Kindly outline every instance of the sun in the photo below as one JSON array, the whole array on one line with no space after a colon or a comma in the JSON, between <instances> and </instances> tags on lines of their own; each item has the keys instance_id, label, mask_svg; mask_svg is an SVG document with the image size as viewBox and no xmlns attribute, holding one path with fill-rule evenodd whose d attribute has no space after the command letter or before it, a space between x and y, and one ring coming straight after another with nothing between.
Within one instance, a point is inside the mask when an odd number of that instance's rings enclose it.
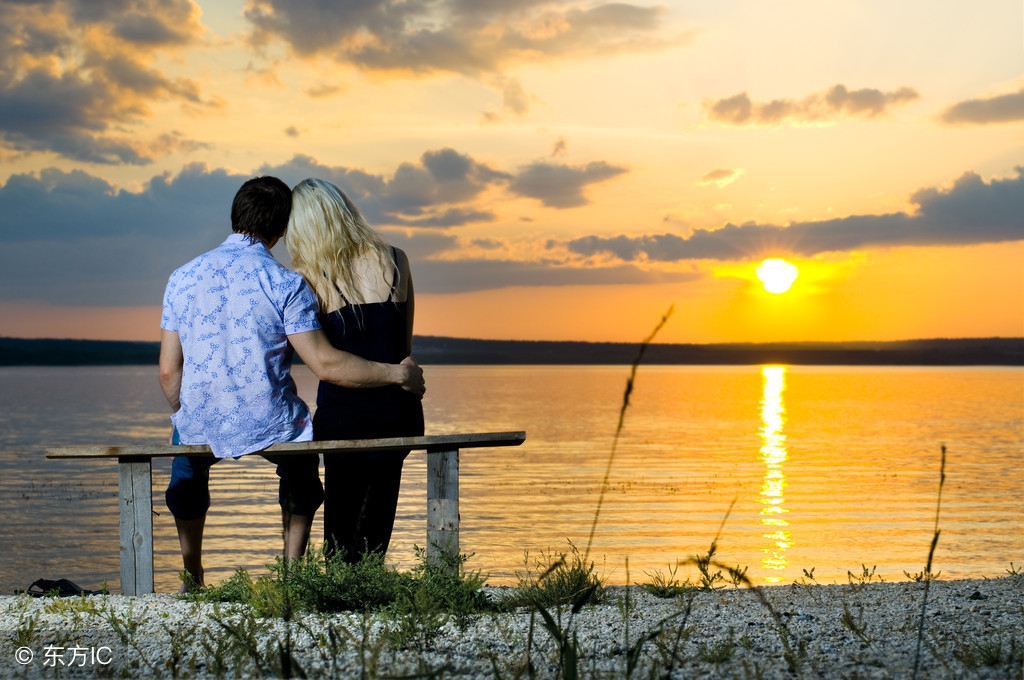
<instances>
[{"instance_id":1,"label":"sun","mask_svg":"<svg viewBox=\"0 0 1024 680\"><path fill-rule=\"evenodd\" d=\"M768 292L774 294L781 294L788 291L798 276L798 270L796 266L781 258L770 258L765 260L757 267L756 272L757 277L763 284L764 289Z\"/></svg>"}]
</instances>

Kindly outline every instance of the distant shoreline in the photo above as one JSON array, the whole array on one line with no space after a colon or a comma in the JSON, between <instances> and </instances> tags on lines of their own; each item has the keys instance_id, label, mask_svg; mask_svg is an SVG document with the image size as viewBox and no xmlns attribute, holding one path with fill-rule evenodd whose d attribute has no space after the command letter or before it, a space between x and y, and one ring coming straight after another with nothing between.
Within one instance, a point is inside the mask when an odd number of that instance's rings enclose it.
<instances>
[{"instance_id":1,"label":"distant shoreline","mask_svg":"<svg viewBox=\"0 0 1024 680\"><path fill-rule=\"evenodd\" d=\"M642 361L649 365L760 365L765 364L822 365L969 366L1024 366L1024 337L1012 338L930 339L884 342L834 342L691 344L651 344L646 351ZM417 335L414 340L414 356L425 365L629 365L635 360L640 344L603 342L483 340ZM0 366L146 365L155 365L158 359L159 342L52 339L31 339L0 337Z\"/></svg>"}]
</instances>

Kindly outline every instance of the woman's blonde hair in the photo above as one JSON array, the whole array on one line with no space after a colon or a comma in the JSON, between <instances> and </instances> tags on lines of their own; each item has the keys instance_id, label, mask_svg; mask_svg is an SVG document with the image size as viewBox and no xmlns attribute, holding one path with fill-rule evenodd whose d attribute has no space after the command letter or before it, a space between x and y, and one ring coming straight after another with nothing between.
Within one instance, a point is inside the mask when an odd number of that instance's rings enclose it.
<instances>
[{"instance_id":1,"label":"woman's blonde hair","mask_svg":"<svg viewBox=\"0 0 1024 680\"><path fill-rule=\"evenodd\" d=\"M369 252L379 260L382 278L393 273L397 284L398 270L392 249L366 221L347 195L332 183L320 179L310 178L302 181L292 190L292 207L285 242L292 259L292 267L304 276L316 292L322 312L330 312L348 304L360 304L366 302L354 278L354 261Z\"/></svg>"}]
</instances>

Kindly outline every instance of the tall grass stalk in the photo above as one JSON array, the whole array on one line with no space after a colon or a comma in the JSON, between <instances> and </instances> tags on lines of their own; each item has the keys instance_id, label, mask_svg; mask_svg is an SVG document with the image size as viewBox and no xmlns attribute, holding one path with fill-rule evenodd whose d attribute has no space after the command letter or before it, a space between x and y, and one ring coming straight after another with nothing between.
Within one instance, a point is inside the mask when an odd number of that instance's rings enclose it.
<instances>
[{"instance_id":1,"label":"tall grass stalk","mask_svg":"<svg viewBox=\"0 0 1024 680\"><path fill-rule=\"evenodd\" d=\"M589 557L605 494L608 488L610 476L621 432L623 427L625 414L628 407L635 380L636 374L647 348L674 312L674 304L670 306L653 330L641 343L636 357L632 363L630 375L627 381L622 403L610 453L600 489L598 501L594 515L583 559L585 563Z\"/></svg>"},{"instance_id":2,"label":"tall grass stalk","mask_svg":"<svg viewBox=\"0 0 1024 680\"><path fill-rule=\"evenodd\" d=\"M934 530L925 569L923 573L924 579L923 598L918 629L918 635L912 677L916 679L919 668L920 656L923 639L929 588L933 579L928 577L932 574L933 557L940 536L939 521L942 493L945 480L946 452L946 447L942 444L941 449L940 480L936 506Z\"/></svg>"}]
</instances>

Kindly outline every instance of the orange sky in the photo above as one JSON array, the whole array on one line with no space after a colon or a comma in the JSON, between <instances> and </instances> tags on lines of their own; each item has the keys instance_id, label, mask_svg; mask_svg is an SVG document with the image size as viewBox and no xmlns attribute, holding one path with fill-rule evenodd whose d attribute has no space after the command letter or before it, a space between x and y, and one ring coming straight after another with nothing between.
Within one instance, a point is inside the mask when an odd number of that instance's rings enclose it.
<instances>
[{"instance_id":1,"label":"orange sky","mask_svg":"<svg viewBox=\"0 0 1024 680\"><path fill-rule=\"evenodd\" d=\"M615 3L510 0L500 4L445 0L427 5L380 0L318 13L313 4L282 0L212 2L133 0L116 11L86 0L60 0L51 4L1 5L0 75L0 336L157 340L160 298L169 272L226 237L231 198L242 181L255 174L276 174L292 184L307 176L324 176L345 189L386 237L410 253L417 293L417 333L466 337L636 341L645 335L671 304L676 310L659 341L873 340L1024 335L1024 118L1024 7L1000 0L966 11L954 4L861 2ZM783 257L801 271L790 292L774 296L761 289L753 271L764 257Z\"/></svg>"}]
</instances>

